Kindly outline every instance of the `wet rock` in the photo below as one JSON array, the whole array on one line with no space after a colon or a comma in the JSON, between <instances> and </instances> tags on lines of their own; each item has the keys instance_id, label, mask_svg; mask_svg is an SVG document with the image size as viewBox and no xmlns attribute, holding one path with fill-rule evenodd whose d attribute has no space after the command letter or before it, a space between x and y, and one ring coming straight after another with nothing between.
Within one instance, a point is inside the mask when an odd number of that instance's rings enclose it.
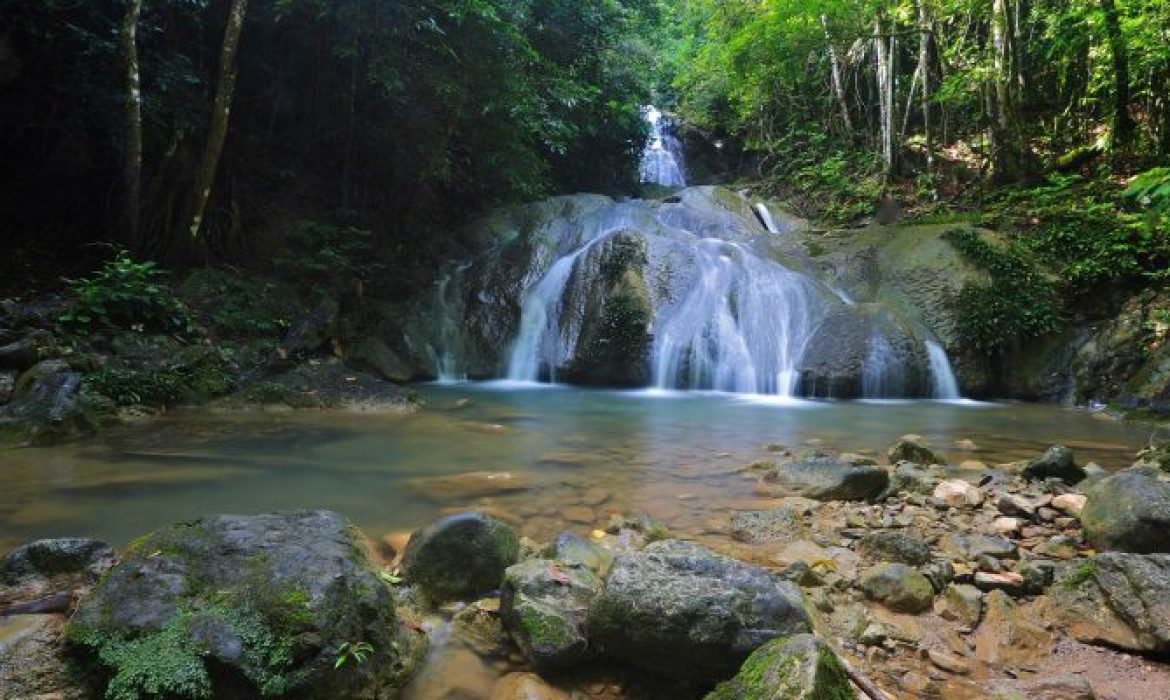
<instances>
[{"instance_id":1,"label":"wet rock","mask_svg":"<svg viewBox=\"0 0 1170 700\"><path fill-rule=\"evenodd\" d=\"M937 485L933 492L933 498L953 508L970 507L977 507L983 503L985 496L981 489L963 480L946 480Z\"/></svg>"},{"instance_id":2,"label":"wet rock","mask_svg":"<svg viewBox=\"0 0 1170 700\"><path fill-rule=\"evenodd\" d=\"M731 517L731 529L732 537L739 541L747 543L759 543L791 539L798 530L801 520L795 508L783 506L772 511L755 511L737 514Z\"/></svg>"},{"instance_id":3,"label":"wet rock","mask_svg":"<svg viewBox=\"0 0 1170 700\"><path fill-rule=\"evenodd\" d=\"M1081 494L1069 493L1055 496L1051 502L1052 507L1061 512L1078 519L1087 501L1087 497Z\"/></svg>"},{"instance_id":4,"label":"wet rock","mask_svg":"<svg viewBox=\"0 0 1170 700\"><path fill-rule=\"evenodd\" d=\"M916 566L928 563L930 556L930 548L926 543L918 539L896 532L883 531L871 533L862 538L858 545L858 551L863 555L876 560L902 563Z\"/></svg>"},{"instance_id":5,"label":"wet rock","mask_svg":"<svg viewBox=\"0 0 1170 700\"><path fill-rule=\"evenodd\" d=\"M359 541L339 515L324 511L304 511L253 516L211 516L175 525L143 538L81 603L66 632L71 643L91 661L109 666L111 688L120 694L207 697L235 689L230 695L376 696L401 687L423 654L425 639L402 624L391 591L367 565ZM361 643L369 647L364 663L351 659L343 674L335 671L336 660Z\"/></svg>"},{"instance_id":6,"label":"wet rock","mask_svg":"<svg viewBox=\"0 0 1170 700\"><path fill-rule=\"evenodd\" d=\"M1170 552L1170 476L1152 467L1137 467L1121 471L1093 485L1088 492L1086 503L1080 515L1087 541L1097 549L1142 553Z\"/></svg>"},{"instance_id":7,"label":"wet rock","mask_svg":"<svg viewBox=\"0 0 1170 700\"><path fill-rule=\"evenodd\" d=\"M1012 541L1002 537L997 537L974 534L956 533L950 533L941 540L940 547L948 555L966 560L973 560L985 555L999 559L1016 557L1017 547Z\"/></svg>"},{"instance_id":8,"label":"wet rock","mask_svg":"<svg viewBox=\"0 0 1170 700\"><path fill-rule=\"evenodd\" d=\"M860 586L869 598L876 600L892 610L914 614L924 612L931 607L934 595L934 589L929 580L915 568L900 563L882 563L863 572L860 581Z\"/></svg>"},{"instance_id":9,"label":"wet rock","mask_svg":"<svg viewBox=\"0 0 1170 700\"><path fill-rule=\"evenodd\" d=\"M16 340L6 344L0 345L0 370L10 370L23 371L46 359L57 355L58 351L53 336L45 330L36 329Z\"/></svg>"},{"instance_id":10,"label":"wet rock","mask_svg":"<svg viewBox=\"0 0 1170 700\"><path fill-rule=\"evenodd\" d=\"M53 586L53 580L61 578L67 579L63 586L92 584L115 563L115 554L112 548L104 542L80 538L41 539L21 546L6 554L0 561L0 587L11 587L20 590L19 598L26 598L43 593L48 590L63 590L62 586Z\"/></svg>"},{"instance_id":11,"label":"wet rock","mask_svg":"<svg viewBox=\"0 0 1170 700\"><path fill-rule=\"evenodd\" d=\"M944 618L961 622L972 628L976 627L981 619L983 606L983 594L977 587L967 584L952 584L947 586L944 595L944 606L941 613Z\"/></svg>"},{"instance_id":12,"label":"wet rock","mask_svg":"<svg viewBox=\"0 0 1170 700\"><path fill-rule=\"evenodd\" d=\"M61 360L44 360L25 372L16 381L10 401L0 408L0 442L6 438L15 442L29 441L37 445L75 437L95 431L99 422L92 398L82 392L81 376Z\"/></svg>"},{"instance_id":13,"label":"wet rock","mask_svg":"<svg viewBox=\"0 0 1170 700\"><path fill-rule=\"evenodd\" d=\"M1075 463L1074 454L1069 448L1057 445L1051 447L1042 455L1028 462L1023 471L1023 477L1032 480L1042 480L1052 478L1060 479L1070 484L1075 484L1083 480L1086 476L1086 472Z\"/></svg>"},{"instance_id":14,"label":"wet rock","mask_svg":"<svg viewBox=\"0 0 1170 700\"><path fill-rule=\"evenodd\" d=\"M602 581L590 569L579 563L536 559L514 565L507 569L501 591L501 617L507 630L528 661L538 672L545 673L578 665L592 658L592 650L586 635L586 619L591 602L601 589Z\"/></svg>"},{"instance_id":15,"label":"wet rock","mask_svg":"<svg viewBox=\"0 0 1170 700\"><path fill-rule=\"evenodd\" d=\"M903 461L926 465L943 464L947 462L934 452L923 437L915 434L907 434L898 439L887 451L887 458L892 465Z\"/></svg>"},{"instance_id":16,"label":"wet rock","mask_svg":"<svg viewBox=\"0 0 1170 700\"><path fill-rule=\"evenodd\" d=\"M65 622L62 617L55 615L21 615L8 618L0 618L0 697L17 699L22 698L50 700L88 700L96 695L88 680L71 661L60 642Z\"/></svg>"},{"instance_id":17,"label":"wet rock","mask_svg":"<svg viewBox=\"0 0 1170 700\"><path fill-rule=\"evenodd\" d=\"M765 570L716 555L699 545L673 540L651 544L643 552L619 555L602 591L590 607L588 622L590 639L604 655L640 667L694 680L715 681L731 676L753 650L773 638L809 631L810 623L799 588Z\"/></svg>"},{"instance_id":18,"label":"wet rock","mask_svg":"<svg viewBox=\"0 0 1170 700\"><path fill-rule=\"evenodd\" d=\"M746 698L757 700L849 700L856 697L843 666L831 648L811 634L799 634L773 640L753 652L733 679L718 686L705 700L740 700Z\"/></svg>"},{"instance_id":19,"label":"wet rock","mask_svg":"<svg viewBox=\"0 0 1170 700\"><path fill-rule=\"evenodd\" d=\"M519 560L519 538L512 528L500 521L478 512L466 512L445 517L414 533L406 548L403 559L403 573L409 582L419 585L427 595L437 602L468 598L497 589L507 568Z\"/></svg>"},{"instance_id":20,"label":"wet rock","mask_svg":"<svg viewBox=\"0 0 1170 700\"><path fill-rule=\"evenodd\" d=\"M505 655L512 649L508 635L504 628L499 613L501 604L495 599L486 599L466 606L452 617L452 629L455 637L482 657L499 656Z\"/></svg>"},{"instance_id":21,"label":"wet rock","mask_svg":"<svg viewBox=\"0 0 1170 700\"><path fill-rule=\"evenodd\" d=\"M524 475L506 471L495 472L477 471L459 474L431 477L421 477L408 480L406 484L407 488L432 500L441 502L454 501L467 501L489 496L520 492L530 488L530 481Z\"/></svg>"},{"instance_id":22,"label":"wet rock","mask_svg":"<svg viewBox=\"0 0 1170 700\"><path fill-rule=\"evenodd\" d=\"M614 552L606 548L602 547L571 531L566 531L559 534L551 545L545 552L546 558L567 562L574 562L582 564L598 575L605 576L611 567L614 559Z\"/></svg>"},{"instance_id":23,"label":"wet rock","mask_svg":"<svg viewBox=\"0 0 1170 700\"><path fill-rule=\"evenodd\" d=\"M385 380L398 383L405 383L414 379L416 373L411 364L388 346L381 338L365 337L345 347L344 358L347 364L360 370L368 372Z\"/></svg>"},{"instance_id":24,"label":"wet rock","mask_svg":"<svg viewBox=\"0 0 1170 700\"><path fill-rule=\"evenodd\" d=\"M1024 664L1033 662L1038 655L1046 652L1053 642L1052 634L1029 619L1003 590L993 590L984 597L984 616L975 636L976 657L980 662L993 666Z\"/></svg>"},{"instance_id":25,"label":"wet rock","mask_svg":"<svg viewBox=\"0 0 1170 700\"><path fill-rule=\"evenodd\" d=\"M1070 675L1026 680L998 680L989 682L986 687L988 700L1097 700L1090 681L1082 677Z\"/></svg>"},{"instance_id":26,"label":"wet rock","mask_svg":"<svg viewBox=\"0 0 1170 700\"><path fill-rule=\"evenodd\" d=\"M889 474L883 467L869 465L854 465L822 452L813 451L781 463L764 477L765 483L778 484L784 489L806 497L824 501L835 500L873 500L885 491L889 482Z\"/></svg>"},{"instance_id":27,"label":"wet rock","mask_svg":"<svg viewBox=\"0 0 1170 700\"><path fill-rule=\"evenodd\" d=\"M1170 652L1170 598L1166 593L1170 588L1170 554L1145 555L1111 552L1099 555L1066 570L1049 590L1053 608L1072 636L1083 642L1103 644L1135 651L1162 654Z\"/></svg>"},{"instance_id":28,"label":"wet rock","mask_svg":"<svg viewBox=\"0 0 1170 700\"><path fill-rule=\"evenodd\" d=\"M489 700L569 700L569 695L562 690L552 687L537 675L533 673L510 673L502 678L497 684Z\"/></svg>"}]
</instances>

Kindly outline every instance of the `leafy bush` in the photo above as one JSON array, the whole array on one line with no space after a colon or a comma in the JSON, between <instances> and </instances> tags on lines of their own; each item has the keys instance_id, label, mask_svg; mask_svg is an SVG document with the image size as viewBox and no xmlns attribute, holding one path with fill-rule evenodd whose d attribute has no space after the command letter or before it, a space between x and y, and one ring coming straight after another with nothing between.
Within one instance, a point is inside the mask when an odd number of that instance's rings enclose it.
<instances>
[{"instance_id":1,"label":"leafy bush","mask_svg":"<svg viewBox=\"0 0 1170 700\"><path fill-rule=\"evenodd\" d=\"M188 310L163 282L167 273L152 261L135 261L126 250L118 250L114 258L107 262L94 276L73 280L65 280L76 299L72 307L58 318L61 322L78 330L109 328L147 330L169 332L190 332L191 320Z\"/></svg>"},{"instance_id":2,"label":"leafy bush","mask_svg":"<svg viewBox=\"0 0 1170 700\"><path fill-rule=\"evenodd\" d=\"M1032 338L1058 329L1062 323L1060 302L1055 286L1037 267L1018 245L998 246L985 241L976 229L956 229L946 234L947 240L958 249L963 256L989 273L991 281L985 284L967 284L954 300L954 308L959 319L958 335L967 344L987 354L999 351L1011 341Z\"/></svg>"},{"instance_id":3,"label":"leafy bush","mask_svg":"<svg viewBox=\"0 0 1170 700\"><path fill-rule=\"evenodd\" d=\"M274 262L277 273L315 295L330 295L349 288L354 281L366 283L378 281L388 275L387 266L377 259L373 249L371 231L349 226L342 226L306 220L294 224Z\"/></svg>"},{"instance_id":4,"label":"leafy bush","mask_svg":"<svg viewBox=\"0 0 1170 700\"><path fill-rule=\"evenodd\" d=\"M85 377L85 385L119 405L171 405L191 401L202 401L226 394L235 387L228 351L193 346L179 358L160 367L126 368L106 367Z\"/></svg>"}]
</instances>

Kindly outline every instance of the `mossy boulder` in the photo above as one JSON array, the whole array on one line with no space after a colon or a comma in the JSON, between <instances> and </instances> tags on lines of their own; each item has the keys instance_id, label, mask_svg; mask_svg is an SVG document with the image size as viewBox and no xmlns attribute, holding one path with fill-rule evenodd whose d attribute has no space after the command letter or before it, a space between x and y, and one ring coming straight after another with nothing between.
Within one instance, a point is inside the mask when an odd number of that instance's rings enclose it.
<instances>
[{"instance_id":1,"label":"mossy boulder","mask_svg":"<svg viewBox=\"0 0 1170 700\"><path fill-rule=\"evenodd\" d=\"M719 685L705 700L741 700L747 698L754 700L852 700L856 697L842 663L831 648L811 634L799 634L773 640L753 652L733 679Z\"/></svg>"},{"instance_id":2,"label":"mossy boulder","mask_svg":"<svg viewBox=\"0 0 1170 700\"><path fill-rule=\"evenodd\" d=\"M500 614L505 627L530 664L542 674L579 665L593 656L586 634L585 622L590 603L602 587L602 580L586 566L578 562L561 562L543 559L532 559L507 568L502 586Z\"/></svg>"},{"instance_id":3,"label":"mossy boulder","mask_svg":"<svg viewBox=\"0 0 1170 700\"><path fill-rule=\"evenodd\" d=\"M755 649L774 638L808 632L811 624L802 592L792 583L758 567L722 557L701 546L675 539L650 544L643 552L618 555L603 589L591 603L587 620L590 642L604 656L675 678L714 683L730 677Z\"/></svg>"},{"instance_id":4,"label":"mossy boulder","mask_svg":"<svg viewBox=\"0 0 1170 700\"><path fill-rule=\"evenodd\" d=\"M1137 466L1116 473L1094 484L1087 493L1087 499L1080 516L1086 539L1093 546L1099 549L1139 553L1170 553L1170 475L1153 466Z\"/></svg>"},{"instance_id":5,"label":"mossy boulder","mask_svg":"<svg viewBox=\"0 0 1170 700\"><path fill-rule=\"evenodd\" d=\"M858 552L875 560L895 562L917 566L925 564L930 560L930 546L922 540L898 532L886 531L879 531L868 534L859 541Z\"/></svg>"},{"instance_id":6,"label":"mossy boulder","mask_svg":"<svg viewBox=\"0 0 1170 700\"><path fill-rule=\"evenodd\" d=\"M426 595L436 602L465 599L495 590L500 587L506 569L518 561L520 548L517 533L507 524L480 512L465 512L447 516L413 533L404 552L403 571L409 582L420 587Z\"/></svg>"},{"instance_id":7,"label":"mossy boulder","mask_svg":"<svg viewBox=\"0 0 1170 700\"><path fill-rule=\"evenodd\" d=\"M1076 464L1073 452L1067 447L1056 445L1049 448L1040 456L1028 462L1023 471L1023 477L1032 480L1040 480L1055 478L1070 484L1080 483L1086 476L1086 471Z\"/></svg>"},{"instance_id":8,"label":"mossy boulder","mask_svg":"<svg viewBox=\"0 0 1170 700\"><path fill-rule=\"evenodd\" d=\"M923 436L912 434L907 434L899 438L887 451L887 458L891 464L897 464L901 462L908 462L921 465L946 464L946 459L935 453Z\"/></svg>"},{"instance_id":9,"label":"mossy boulder","mask_svg":"<svg viewBox=\"0 0 1170 700\"><path fill-rule=\"evenodd\" d=\"M878 601L891 610L913 614L925 612L932 606L935 590L927 577L913 567L899 563L883 562L863 572L860 581L860 586L869 598Z\"/></svg>"},{"instance_id":10,"label":"mossy boulder","mask_svg":"<svg viewBox=\"0 0 1170 700\"><path fill-rule=\"evenodd\" d=\"M106 672L106 698L376 697L390 694L403 685L425 650L425 639L400 621L392 593L367 562L356 533L337 514L325 511L303 511L252 516L211 516L174 525L135 541L126 555L80 604L65 634L82 659ZM352 654L363 649L360 660Z\"/></svg>"}]
</instances>

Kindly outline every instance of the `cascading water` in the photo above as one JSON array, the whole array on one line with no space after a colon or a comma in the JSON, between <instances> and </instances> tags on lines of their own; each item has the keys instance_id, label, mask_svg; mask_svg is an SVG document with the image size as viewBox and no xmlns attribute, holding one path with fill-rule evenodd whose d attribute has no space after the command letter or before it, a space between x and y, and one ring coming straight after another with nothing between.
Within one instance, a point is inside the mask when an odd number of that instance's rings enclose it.
<instances>
[{"instance_id":1,"label":"cascading water","mask_svg":"<svg viewBox=\"0 0 1170 700\"><path fill-rule=\"evenodd\" d=\"M939 343L928 340L925 344L929 360L932 380L932 398L947 400L953 400L961 398L957 380L945 351Z\"/></svg>"},{"instance_id":2,"label":"cascading water","mask_svg":"<svg viewBox=\"0 0 1170 700\"><path fill-rule=\"evenodd\" d=\"M437 307L434 317L439 320L439 346L429 348L436 376L440 382L455 382L467 380L466 374L462 372L458 362L458 349L459 331L457 318L451 311L450 294L452 289L458 289L463 274L470 267L470 263L464 263L454 267L453 271L443 277L438 281L435 295Z\"/></svg>"},{"instance_id":3,"label":"cascading water","mask_svg":"<svg viewBox=\"0 0 1170 700\"><path fill-rule=\"evenodd\" d=\"M768 232L774 234L779 234L781 231L770 209L763 203L759 203L755 205L755 209L762 223Z\"/></svg>"},{"instance_id":4,"label":"cascading water","mask_svg":"<svg viewBox=\"0 0 1170 700\"><path fill-rule=\"evenodd\" d=\"M640 170L640 182L666 187L685 187L686 183L679 156L680 146L678 142L670 132L662 114L657 108L651 106L644 109L644 117L650 126L650 137L642 155Z\"/></svg>"}]
</instances>

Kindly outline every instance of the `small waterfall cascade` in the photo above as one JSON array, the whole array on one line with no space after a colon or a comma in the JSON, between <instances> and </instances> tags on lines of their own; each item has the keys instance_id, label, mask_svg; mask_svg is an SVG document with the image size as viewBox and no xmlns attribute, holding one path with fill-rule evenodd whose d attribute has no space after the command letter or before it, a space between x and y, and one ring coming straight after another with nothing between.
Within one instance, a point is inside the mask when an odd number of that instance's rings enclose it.
<instances>
[{"instance_id":1,"label":"small waterfall cascade","mask_svg":"<svg viewBox=\"0 0 1170 700\"><path fill-rule=\"evenodd\" d=\"M755 205L755 209L759 217L761 222L769 233L776 234L782 233L776 222L774 217L767 205L761 202Z\"/></svg>"},{"instance_id":2,"label":"small waterfall cascade","mask_svg":"<svg viewBox=\"0 0 1170 700\"><path fill-rule=\"evenodd\" d=\"M868 346L869 350L862 367L862 398L878 398L905 395L905 372L896 352L888 339L879 333L874 332L869 339Z\"/></svg>"},{"instance_id":3,"label":"small waterfall cascade","mask_svg":"<svg viewBox=\"0 0 1170 700\"><path fill-rule=\"evenodd\" d=\"M686 183L681 163L681 148L677 139L670 133L668 125L661 111L650 105L643 110L644 117L650 126L650 135L641 159L639 178L642 183L654 184L666 187L685 187Z\"/></svg>"},{"instance_id":4,"label":"small waterfall cascade","mask_svg":"<svg viewBox=\"0 0 1170 700\"><path fill-rule=\"evenodd\" d=\"M460 337L459 323L452 312L450 296L453 289L459 290L462 276L469 267L471 263L464 263L457 266L437 282L435 296L436 301L435 318L439 319L439 339L438 346L429 348L435 374L439 382L454 382L465 381L467 377L460 367L458 360L458 345Z\"/></svg>"},{"instance_id":5,"label":"small waterfall cascade","mask_svg":"<svg viewBox=\"0 0 1170 700\"><path fill-rule=\"evenodd\" d=\"M652 374L655 386L664 389L681 388L722 390L731 392L793 396L797 388L797 365L806 343L823 313L821 293L811 278L756 256L739 244L716 239L701 239L696 246L697 279L680 304L660 310L654 324L655 341L651 357Z\"/></svg>"},{"instance_id":6,"label":"small waterfall cascade","mask_svg":"<svg viewBox=\"0 0 1170 700\"><path fill-rule=\"evenodd\" d=\"M928 340L925 344L929 360L932 384L932 398L946 400L952 400L961 398L957 380L945 351L941 345L934 341Z\"/></svg>"}]
</instances>

